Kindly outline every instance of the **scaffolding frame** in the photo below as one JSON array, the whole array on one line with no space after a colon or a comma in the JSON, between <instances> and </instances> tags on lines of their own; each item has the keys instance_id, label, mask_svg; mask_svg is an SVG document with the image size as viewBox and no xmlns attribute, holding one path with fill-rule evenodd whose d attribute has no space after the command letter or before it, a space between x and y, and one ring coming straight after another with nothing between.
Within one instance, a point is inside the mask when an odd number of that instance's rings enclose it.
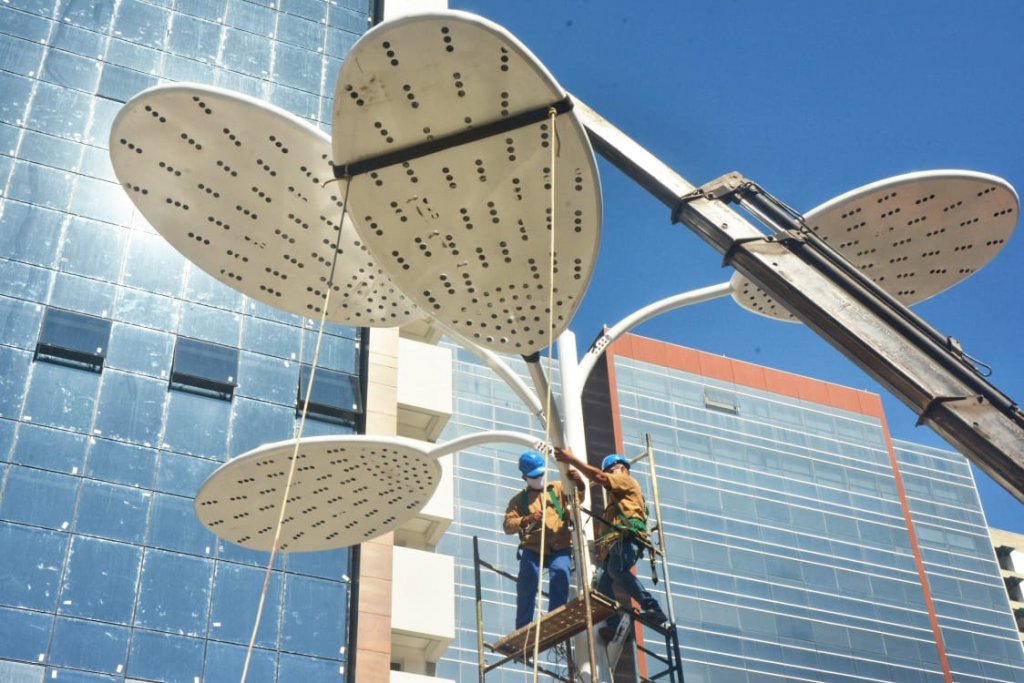
<instances>
[{"instance_id":1,"label":"scaffolding frame","mask_svg":"<svg viewBox=\"0 0 1024 683\"><path fill-rule=\"evenodd\" d=\"M481 569L485 568L514 583L518 577L482 558L479 549L479 538L473 535L473 556L479 683L485 683L486 674L513 661L533 666L533 642L538 637L537 656L564 642L566 648L567 674L537 664L537 671L555 680L570 683L583 680L575 663L570 638L586 631L588 624L596 625L616 613L630 620L628 633L637 633L637 626L655 632L665 639L665 655L648 648L644 639L632 638L636 651L663 665L664 669L650 675L636 674L636 681L652 682L664 679L672 683L684 683L681 654L675 619L654 453L650 434L646 434L646 451L630 462L645 460L649 462L655 521L649 535L657 534L657 543L646 550L660 561L668 616L667 625L651 623L639 617L631 605L624 605L592 588L591 581L580 581L579 595L563 605L492 643L485 642ZM499 660L487 663L486 651L500 655ZM588 640L596 637L593 630L586 633ZM625 647L631 639L628 635L621 645Z\"/></svg>"}]
</instances>

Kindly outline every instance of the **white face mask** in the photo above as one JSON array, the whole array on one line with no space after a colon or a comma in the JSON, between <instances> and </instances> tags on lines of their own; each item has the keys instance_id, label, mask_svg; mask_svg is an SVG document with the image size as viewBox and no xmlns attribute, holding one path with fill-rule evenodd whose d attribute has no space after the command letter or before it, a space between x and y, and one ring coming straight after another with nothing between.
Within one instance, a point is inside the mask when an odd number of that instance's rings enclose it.
<instances>
[{"instance_id":1,"label":"white face mask","mask_svg":"<svg viewBox=\"0 0 1024 683\"><path fill-rule=\"evenodd\" d=\"M526 480L528 488L535 490L542 490L543 486L543 476L533 478L527 477Z\"/></svg>"}]
</instances>

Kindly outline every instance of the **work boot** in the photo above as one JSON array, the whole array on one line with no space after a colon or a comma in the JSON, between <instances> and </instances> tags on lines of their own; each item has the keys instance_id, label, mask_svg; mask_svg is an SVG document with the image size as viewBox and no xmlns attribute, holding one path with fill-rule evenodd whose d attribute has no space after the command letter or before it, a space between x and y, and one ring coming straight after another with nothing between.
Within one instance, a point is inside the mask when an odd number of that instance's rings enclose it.
<instances>
[{"instance_id":1,"label":"work boot","mask_svg":"<svg viewBox=\"0 0 1024 683\"><path fill-rule=\"evenodd\" d=\"M642 621L649 624L654 624L660 627L664 625L668 622L668 618L662 610L659 605L655 604L655 605L644 610L639 613L638 618Z\"/></svg>"}]
</instances>

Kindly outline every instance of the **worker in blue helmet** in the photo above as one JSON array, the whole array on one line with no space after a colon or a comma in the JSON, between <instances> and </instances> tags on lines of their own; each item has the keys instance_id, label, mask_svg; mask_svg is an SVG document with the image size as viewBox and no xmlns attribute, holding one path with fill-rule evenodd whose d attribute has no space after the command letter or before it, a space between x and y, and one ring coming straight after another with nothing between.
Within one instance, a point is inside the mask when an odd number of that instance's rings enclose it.
<instances>
[{"instance_id":1,"label":"worker in blue helmet","mask_svg":"<svg viewBox=\"0 0 1024 683\"><path fill-rule=\"evenodd\" d=\"M518 534L520 538L519 551L519 572L517 582L517 607L515 628L518 629L532 622L541 569L541 551L543 542L543 565L549 571L549 612L567 602L570 582L572 543L569 504L559 480L544 485L545 459L541 453L531 450L520 455L518 467L526 486L510 499L506 510L503 528L506 534ZM578 472L570 469L569 475L576 485L577 503L583 500L584 483Z\"/></svg>"},{"instance_id":2,"label":"worker in blue helmet","mask_svg":"<svg viewBox=\"0 0 1024 683\"><path fill-rule=\"evenodd\" d=\"M640 485L630 474L630 462L620 454L611 454L604 458L600 469L581 461L573 455L572 450L555 448L555 459L577 469L591 481L600 485L607 491L609 501L601 516L601 525L595 543L596 559L602 569L597 584L597 590L606 596L614 598L614 588L618 587L640 605L640 619L662 626L668 620L657 601L641 584L632 570L641 555L642 548L649 545L647 538L647 507ZM607 619L598 631L606 641L612 640L621 617L617 614Z\"/></svg>"}]
</instances>

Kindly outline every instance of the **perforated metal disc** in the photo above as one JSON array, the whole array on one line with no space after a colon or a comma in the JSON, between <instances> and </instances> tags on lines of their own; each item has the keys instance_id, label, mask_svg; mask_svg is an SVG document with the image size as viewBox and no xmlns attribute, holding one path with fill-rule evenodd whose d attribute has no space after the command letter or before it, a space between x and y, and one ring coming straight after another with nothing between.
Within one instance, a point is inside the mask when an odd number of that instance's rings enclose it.
<instances>
[{"instance_id":1,"label":"perforated metal disc","mask_svg":"<svg viewBox=\"0 0 1024 683\"><path fill-rule=\"evenodd\" d=\"M251 297L293 313L312 317L319 316L331 270L342 212L343 187L332 179L329 137L294 116L252 98L201 85L167 85L145 91L126 103L111 128L110 154L117 177L147 220L184 256L217 279ZM364 326L398 326L418 316L414 306L396 287L368 253L349 220L344 221L328 317L331 321Z\"/></svg>"},{"instance_id":2,"label":"perforated metal disc","mask_svg":"<svg viewBox=\"0 0 1024 683\"><path fill-rule=\"evenodd\" d=\"M995 257L1010 237L1018 221L1019 200L1012 186L1003 179L991 175L959 170L942 170L901 175L861 187L822 204L805 214L806 223L829 244L890 294L906 305L911 305L931 297L967 278ZM738 271L732 278L733 297L742 306L756 313L783 320L797 321L788 311Z\"/></svg>"},{"instance_id":3,"label":"perforated metal disc","mask_svg":"<svg viewBox=\"0 0 1024 683\"><path fill-rule=\"evenodd\" d=\"M355 545L395 529L418 512L432 496L443 473L438 462L410 439L359 436L327 436L302 439L285 513L279 547L281 551L316 551ZM266 445L235 458L215 471L205 482L196 497L194 507L198 519L217 536L247 548L271 551L296 441L292 440Z\"/></svg>"},{"instance_id":4,"label":"perforated metal disc","mask_svg":"<svg viewBox=\"0 0 1024 683\"><path fill-rule=\"evenodd\" d=\"M558 116L554 131L547 120L354 176L351 202L352 214L363 240L398 286L422 311L490 350L526 354L547 345L552 184L551 150L558 152L554 168L555 231L554 322L556 335L567 326L590 280L600 241L601 210L599 181L592 150L577 117L571 111ZM507 119L563 101L567 94L528 50L502 28L466 13L451 12L401 18L368 31L350 52L339 75L334 107L333 144L335 159L342 164L362 161Z\"/></svg>"}]
</instances>

